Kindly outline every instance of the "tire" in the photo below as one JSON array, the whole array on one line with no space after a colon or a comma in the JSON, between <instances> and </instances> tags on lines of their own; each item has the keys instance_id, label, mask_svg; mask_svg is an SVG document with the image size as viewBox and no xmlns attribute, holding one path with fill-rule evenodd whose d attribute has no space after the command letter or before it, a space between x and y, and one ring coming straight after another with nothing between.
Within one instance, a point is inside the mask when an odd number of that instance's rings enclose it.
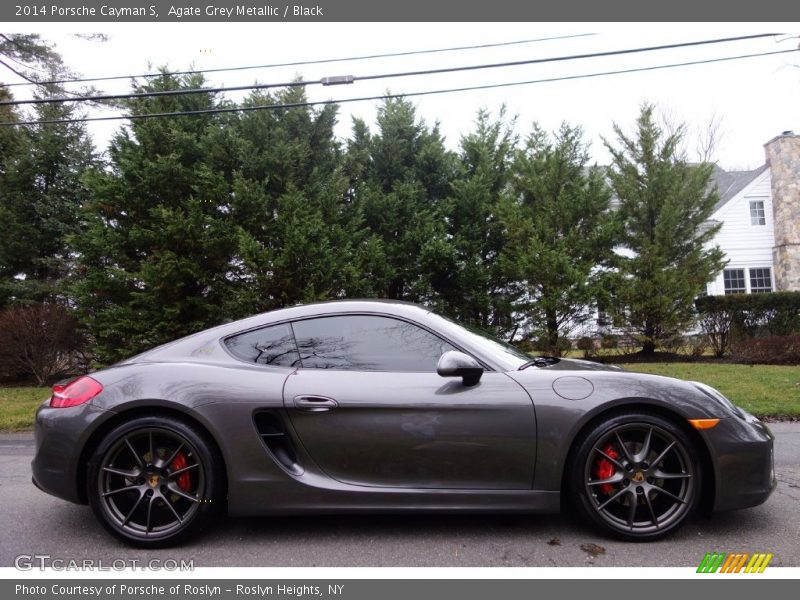
<instances>
[{"instance_id":1,"label":"tire","mask_svg":"<svg viewBox=\"0 0 800 600\"><path fill-rule=\"evenodd\" d=\"M635 542L651 541L668 536L684 524L687 518L696 511L702 488L702 471L697 449L686 431L674 422L657 414L637 411L625 414L618 414L602 419L576 441L569 463L569 491L578 513L585 519L606 533L623 540Z\"/></svg>"},{"instance_id":2,"label":"tire","mask_svg":"<svg viewBox=\"0 0 800 600\"><path fill-rule=\"evenodd\" d=\"M158 548L177 544L200 532L221 509L224 499L223 464L216 448L199 429L183 421L169 416L135 417L109 431L91 456L88 467L87 495L90 506L101 524L114 536L130 545L143 548Z\"/></svg>"}]
</instances>

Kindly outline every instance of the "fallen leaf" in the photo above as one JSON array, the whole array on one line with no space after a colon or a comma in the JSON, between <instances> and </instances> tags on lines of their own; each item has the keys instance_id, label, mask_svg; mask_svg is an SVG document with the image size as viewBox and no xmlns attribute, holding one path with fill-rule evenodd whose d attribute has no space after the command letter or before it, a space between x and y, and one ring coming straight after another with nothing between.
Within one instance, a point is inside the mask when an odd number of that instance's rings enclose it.
<instances>
[{"instance_id":1,"label":"fallen leaf","mask_svg":"<svg viewBox=\"0 0 800 600\"><path fill-rule=\"evenodd\" d=\"M594 557L598 556L598 555L606 553L606 549L599 545L593 543L581 544L581 549L589 554Z\"/></svg>"}]
</instances>

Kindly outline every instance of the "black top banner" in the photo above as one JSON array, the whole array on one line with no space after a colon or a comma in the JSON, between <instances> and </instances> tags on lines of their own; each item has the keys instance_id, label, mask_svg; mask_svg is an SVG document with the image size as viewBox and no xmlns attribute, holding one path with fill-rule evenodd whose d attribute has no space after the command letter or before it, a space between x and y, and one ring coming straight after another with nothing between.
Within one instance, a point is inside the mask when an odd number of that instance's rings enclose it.
<instances>
[{"instance_id":1,"label":"black top banner","mask_svg":"<svg viewBox=\"0 0 800 600\"><path fill-rule=\"evenodd\" d=\"M7 23L66 22L270 22L290 21L311 22L554 22L613 22L657 21L665 22L741 22L800 21L800 3L784 0L761 0L757 2L737 0L422 0L381 1L377 0L318 0L314 1L248 0L132 0L112 2L105 0L52 0L34 1L14 0L0 4L0 20Z\"/></svg>"}]
</instances>

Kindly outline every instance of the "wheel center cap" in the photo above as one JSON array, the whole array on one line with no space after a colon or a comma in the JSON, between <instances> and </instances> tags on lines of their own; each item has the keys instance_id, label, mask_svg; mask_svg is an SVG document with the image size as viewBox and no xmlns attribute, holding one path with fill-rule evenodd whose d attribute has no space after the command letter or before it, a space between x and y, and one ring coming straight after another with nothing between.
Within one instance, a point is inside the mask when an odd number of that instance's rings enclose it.
<instances>
[{"instance_id":1,"label":"wheel center cap","mask_svg":"<svg viewBox=\"0 0 800 600\"><path fill-rule=\"evenodd\" d=\"M638 483L644 481L645 477L643 472L641 471L637 471L633 476L633 480Z\"/></svg>"},{"instance_id":2,"label":"wheel center cap","mask_svg":"<svg viewBox=\"0 0 800 600\"><path fill-rule=\"evenodd\" d=\"M151 488L156 488L158 485L160 480L160 476L157 474L152 474L148 476L148 484L149 484Z\"/></svg>"}]
</instances>

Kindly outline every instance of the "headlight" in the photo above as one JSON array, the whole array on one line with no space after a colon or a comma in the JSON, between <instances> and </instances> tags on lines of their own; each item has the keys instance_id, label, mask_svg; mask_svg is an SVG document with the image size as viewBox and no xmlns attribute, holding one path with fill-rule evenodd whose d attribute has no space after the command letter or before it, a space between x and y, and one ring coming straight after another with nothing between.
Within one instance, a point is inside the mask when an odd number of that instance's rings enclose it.
<instances>
[{"instance_id":1,"label":"headlight","mask_svg":"<svg viewBox=\"0 0 800 600\"><path fill-rule=\"evenodd\" d=\"M693 381L692 384L700 390L707 396L722 405L735 415L741 418L745 418L741 410L728 399L719 391L712 387L700 382Z\"/></svg>"}]
</instances>

